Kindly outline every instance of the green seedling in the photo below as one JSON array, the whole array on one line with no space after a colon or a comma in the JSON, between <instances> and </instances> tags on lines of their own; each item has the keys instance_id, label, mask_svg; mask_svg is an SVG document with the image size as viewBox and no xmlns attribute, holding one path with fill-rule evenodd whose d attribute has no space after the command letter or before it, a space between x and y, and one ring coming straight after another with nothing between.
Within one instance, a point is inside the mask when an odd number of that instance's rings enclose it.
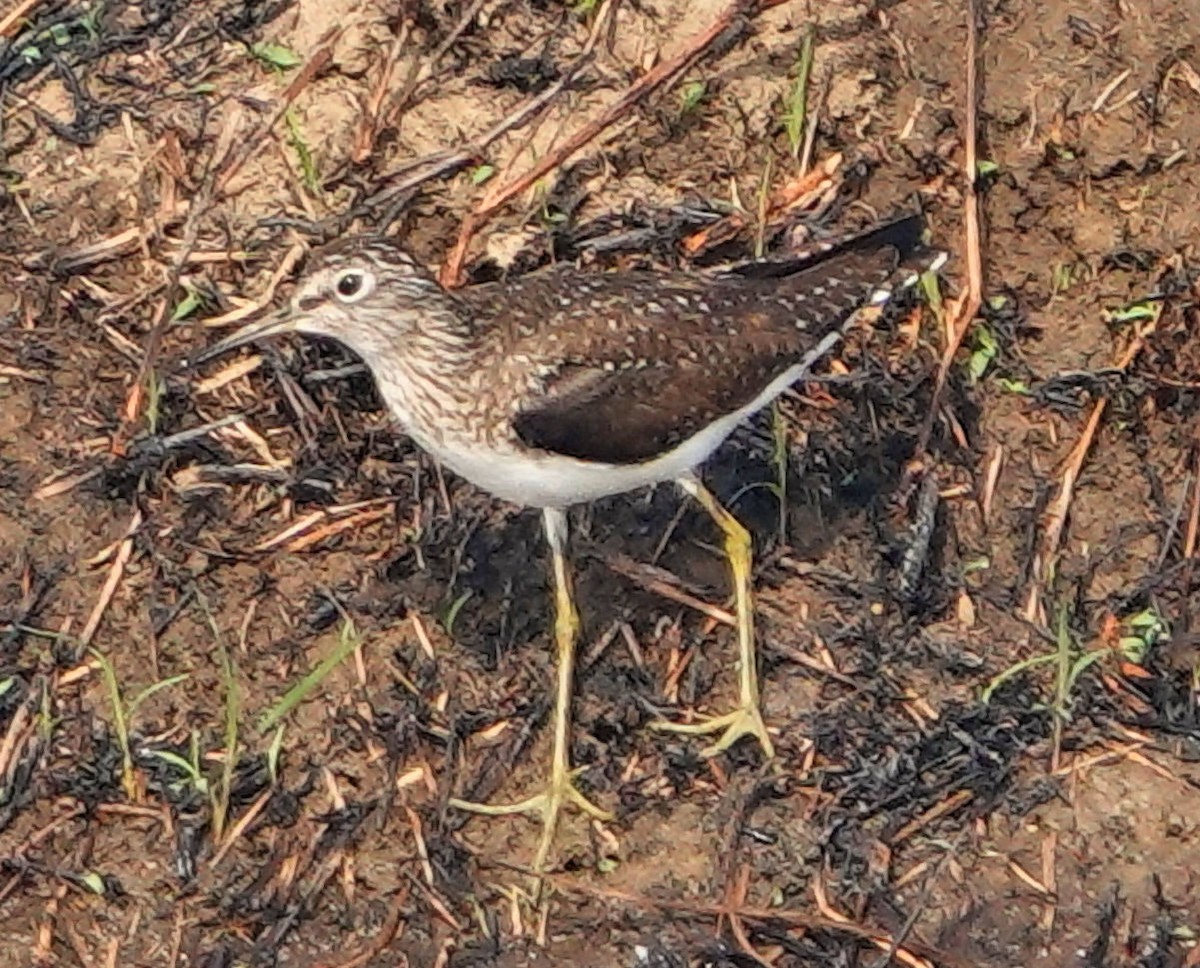
<instances>
[{"instance_id":1,"label":"green seedling","mask_svg":"<svg viewBox=\"0 0 1200 968\"><path fill-rule=\"evenodd\" d=\"M1016 663L996 676L983 691L980 699L986 703L1000 686L1011 679L1035 667L1054 663L1056 671L1054 698L1050 707L1055 713L1057 718L1065 717L1070 694L1082 673L1106 655L1106 650L1079 650L1069 627L1066 608L1059 611L1055 637L1056 647L1054 651L1033 656Z\"/></svg>"},{"instance_id":2,"label":"green seedling","mask_svg":"<svg viewBox=\"0 0 1200 968\"><path fill-rule=\"evenodd\" d=\"M190 736L188 758L169 750L151 750L149 754L177 769L185 778L170 785L177 793L188 786L206 798L211 797L211 786L203 771L200 759L200 747L198 733L192 729Z\"/></svg>"},{"instance_id":3,"label":"green seedling","mask_svg":"<svg viewBox=\"0 0 1200 968\"><path fill-rule=\"evenodd\" d=\"M805 128L808 122L807 109L807 99L813 64L814 38L815 33L811 25L805 30L797 60L796 74L785 100L783 121L792 159L797 160L803 145Z\"/></svg>"},{"instance_id":4,"label":"green seedling","mask_svg":"<svg viewBox=\"0 0 1200 968\"><path fill-rule=\"evenodd\" d=\"M972 330L972 349L967 362L968 374L972 385L979 383L998 354L999 350L999 345L989 328L981 320L977 320Z\"/></svg>"},{"instance_id":5,"label":"green seedling","mask_svg":"<svg viewBox=\"0 0 1200 968\"><path fill-rule=\"evenodd\" d=\"M186 318L204 305L205 300L203 294L195 287L185 282L181 285L184 290L184 295L172 310L171 321L176 322Z\"/></svg>"},{"instance_id":6,"label":"green seedling","mask_svg":"<svg viewBox=\"0 0 1200 968\"><path fill-rule=\"evenodd\" d=\"M84 12L78 20L80 27L87 33L89 40L94 42L100 39L100 23L105 7L104 2L84 4Z\"/></svg>"},{"instance_id":7,"label":"green seedling","mask_svg":"<svg viewBox=\"0 0 1200 968\"><path fill-rule=\"evenodd\" d=\"M161 416L161 403L164 391L164 383L152 369L146 374L146 417L148 430L151 435L157 434Z\"/></svg>"},{"instance_id":8,"label":"green seedling","mask_svg":"<svg viewBox=\"0 0 1200 968\"><path fill-rule=\"evenodd\" d=\"M920 294L932 313L939 330L945 330L945 303L940 284L940 280L936 272L925 271L921 273L918 284Z\"/></svg>"},{"instance_id":9,"label":"green seedling","mask_svg":"<svg viewBox=\"0 0 1200 968\"><path fill-rule=\"evenodd\" d=\"M1058 263L1052 268L1051 290L1052 298L1068 291L1074 283L1075 267L1069 263Z\"/></svg>"},{"instance_id":10,"label":"green seedling","mask_svg":"<svg viewBox=\"0 0 1200 968\"><path fill-rule=\"evenodd\" d=\"M754 232L754 259L762 259L765 253L765 242L770 212L771 190L771 183L773 175L773 162L769 155L766 159L756 195L756 206Z\"/></svg>"},{"instance_id":11,"label":"green seedling","mask_svg":"<svg viewBox=\"0 0 1200 968\"><path fill-rule=\"evenodd\" d=\"M473 186L480 186L489 180L495 175L496 169L493 165L485 163L474 167L470 170L469 175L470 181Z\"/></svg>"},{"instance_id":12,"label":"green seedling","mask_svg":"<svg viewBox=\"0 0 1200 968\"><path fill-rule=\"evenodd\" d=\"M707 94L707 83L702 80L685 83L680 91L680 115L685 116L697 109L703 102Z\"/></svg>"},{"instance_id":13,"label":"green seedling","mask_svg":"<svg viewBox=\"0 0 1200 968\"><path fill-rule=\"evenodd\" d=\"M1156 645L1170 638L1170 631L1166 621L1151 607L1122 621L1122 628L1117 647L1123 658L1137 665L1143 665L1148 654Z\"/></svg>"},{"instance_id":14,"label":"green seedling","mask_svg":"<svg viewBox=\"0 0 1200 968\"><path fill-rule=\"evenodd\" d=\"M286 692L284 696L261 717L257 725L259 732L265 732L275 727L314 691L333 670L361 646L362 641L352 621L348 616L344 616L337 647L312 670Z\"/></svg>"},{"instance_id":15,"label":"green seedling","mask_svg":"<svg viewBox=\"0 0 1200 968\"><path fill-rule=\"evenodd\" d=\"M83 889L102 897L108 894L107 885L103 876L93 870L80 874L69 872L61 872L61 876L74 883Z\"/></svg>"},{"instance_id":16,"label":"green seedling","mask_svg":"<svg viewBox=\"0 0 1200 968\"><path fill-rule=\"evenodd\" d=\"M89 650L99 665L108 694L113 714L113 725L122 758L122 786L128 798L134 800L138 796L130 738L130 726L137 711L144 702L155 694L188 679L187 673L171 676L151 684L136 694L128 704L124 701L114 666L104 654L93 648Z\"/></svg>"},{"instance_id":17,"label":"green seedling","mask_svg":"<svg viewBox=\"0 0 1200 968\"><path fill-rule=\"evenodd\" d=\"M203 598L198 596L209 618L209 623L214 635L225 695L224 712L224 739L225 755L223 760L219 788L213 809L213 830L215 840L221 841L227 817L239 744L239 724L241 704L241 692L234 660Z\"/></svg>"},{"instance_id":18,"label":"green seedling","mask_svg":"<svg viewBox=\"0 0 1200 968\"><path fill-rule=\"evenodd\" d=\"M1106 310L1102 312L1102 318L1107 322L1115 324L1125 325L1156 320L1161 312L1161 302L1154 300L1141 300L1115 310Z\"/></svg>"},{"instance_id":19,"label":"green seedling","mask_svg":"<svg viewBox=\"0 0 1200 968\"><path fill-rule=\"evenodd\" d=\"M277 785L279 781L279 763L282 751L285 726L281 724L277 728L267 751L267 766L272 785Z\"/></svg>"},{"instance_id":20,"label":"green seedling","mask_svg":"<svg viewBox=\"0 0 1200 968\"><path fill-rule=\"evenodd\" d=\"M303 64L303 58L297 53L282 45L266 42L258 42L250 46L250 53L265 66L280 72L293 69Z\"/></svg>"},{"instance_id":21,"label":"green seedling","mask_svg":"<svg viewBox=\"0 0 1200 968\"><path fill-rule=\"evenodd\" d=\"M305 139L298 119L294 111L289 109L284 116L288 132L288 142L295 154L301 171L302 181L309 192L315 195L320 193L320 180L316 164L312 152Z\"/></svg>"},{"instance_id":22,"label":"green seedling","mask_svg":"<svg viewBox=\"0 0 1200 968\"><path fill-rule=\"evenodd\" d=\"M457 597L448 607L442 623L448 636L452 636L455 622L462 608L472 595L472 591L468 590Z\"/></svg>"}]
</instances>

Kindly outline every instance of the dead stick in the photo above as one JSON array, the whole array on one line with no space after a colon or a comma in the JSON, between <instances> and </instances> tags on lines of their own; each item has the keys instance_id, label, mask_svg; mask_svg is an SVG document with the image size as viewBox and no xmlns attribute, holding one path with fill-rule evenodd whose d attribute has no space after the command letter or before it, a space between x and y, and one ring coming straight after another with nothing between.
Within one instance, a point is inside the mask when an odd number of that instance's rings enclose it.
<instances>
[{"instance_id":1,"label":"dead stick","mask_svg":"<svg viewBox=\"0 0 1200 968\"><path fill-rule=\"evenodd\" d=\"M760 0L754 3L736 0L704 30L689 40L682 51L674 57L657 65L637 80L595 120L584 125L525 174L490 193L476 210L464 219L458 238L441 269L440 276L442 284L450 288L460 285L467 249L475 234L494 214L511 200L524 192L546 174L562 164L601 133L622 118L632 106L688 68L723 34L730 28L739 16L753 15L784 0Z\"/></svg>"},{"instance_id":2,"label":"dead stick","mask_svg":"<svg viewBox=\"0 0 1200 968\"><path fill-rule=\"evenodd\" d=\"M978 195L976 189L977 165L977 113L978 109L977 72L978 23L975 0L968 0L966 6L967 22L966 70L965 166L967 197L964 215L965 254L967 266L967 292L953 303L950 311L946 346L940 362L930 407L919 439L917 454L923 454L927 448L953 361L971 323L982 304L983 272Z\"/></svg>"},{"instance_id":3,"label":"dead stick","mask_svg":"<svg viewBox=\"0 0 1200 968\"><path fill-rule=\"evenodd\" d=\"M134 535L141 527L143 519L140 509L136 509L119 546L97 602L94 606L79 640L81 646L88 647L98 628L108 606L120 582L133 551Z\"/></svg>"},{"instance_id":4,"label":"dead stick","mask_svg":"<svg viewBox=\"0 0 1200 968\"><path fill-rule=\"evenodd\" d=\"M408 42L410 29L407 19L392 41L386 54L382 70L375 86L367 95L364 114L360 120L354 136L350 157L354 163L361 164L370 156L381 123L383 103L392 78L393 73L402 51Z\"/></svg>"},{"instance_id":5,"label":"dead stick","mask_svg":"<svg viewBox=\"0 0 1200 968\"><path fill-rule=\"evenodd\" d=\"M740 918L766 924L781 923L792 927L826 931L848 935L877 943L881 941L887 944L891 940L886 932L865 927L847 920L839 920L787 909L739 907L731 912L727 904L693 903L654 898L627 891L602 888L575 881L568 881L560 875L544 874L540 875L553 881L560 892L577 894L690 916L706 917L735 915ZM923 945L909 945L909 949L924 957L934 958L941 964L958 968L967 964L945 952Z\"/></svg>"},{"instance_id":6,"label":"dead stick","mask_svg":"<svg viewBox=\"0 0 1200 968\"><path fill-rule=\"evenodd\" d=\"M591 61L593 52L616 1L611 0L601 10L581 53L557 81L536 97L496 124L477 140L454 151L440 151L405 166L401 172L414 172L401 181L378 192L363 203L365 207L375 207L433 178L448 175L481 158L488 147L510 130L521 127L540 113L568 86ZM416 72L410 71L405 88L398 94L393 107L389 109L389 117L394 116L405 107L417 84ZM435 64L449 46L444 46L434 53L429 65ZM478 2L463 17L473 16L479 6ZM465 18L455 30L465 25ZM446 44L453 42L449 37Z\"/></svg>"},{"instance_id":7,"label":"dead stick","mask_svg":"<svg viewBox=\"0 0 1200 968\"><path fill-rule=\"evenodd\" d=\"M7 36L13 28L20 21L25 20L33 9L42 0L20 0L14 8L0 20L0 37Z\"/></svg>"},{"instance_id":8,"label":"dead stick","mask_svg":"<svg viewBox=\"0 0 1200 968\"><path fill-rule=\"evenodd\" d=\"M1196 453L1194 465L1192 500L1184 547L1184 559L1192 559L1197 545L1198 530L1200 530L1200 452Z\"/></svg>"},{"instance_id":9,"label":"dead stick","mask_svg":"<svg viewBox=\"0 0 1200 968\"><path fill-rule=\"evenodd\" d=\"M509 131L526 123L553 101L575 77L579 70L591 60L590 55L580 57L562 77L531 101L525 104L486 132L475 141L455 151L440 151L408 165L402 170L384 178L394 177L406 171L412 171L407 177L382 189L363 203L365 207L376 207L430 180L456 171L482 157L488 147Z\"/></svg>"},{"instance_id":10,"label":"dead stick","mask_svg":"<svg viewBox=\"0 0 1200 968\"><path fill-rule=\"evenodd\" d=\"M222 194L230 179L238 172L248 159L258 151L259 144L266 132L273 128L289 109L296 98L308 85L316 74L331 60L333 46L341 35L343 28L334 28L319 39L317 51L304 65L283 93L282 102L274 114L257 125L242 142L242 150L229 159L214 180L214 197Z\"/></svg>"},{"instance_id":11,"label":"dead stick","mask_svg":"<svg viewBox=\"0 0 1200 968\"><path fill-rule=\"evenodd\" d=\"M227 154L220 169L202 187L189 211L184 227L182 245L176 253L170 270L165 294L151 324L142 361L126 399L122 424L112 442L112 453L124 454L126 442L143 410L150 379L157 361L165 331L170 322L169 307L179 285L180 277L197 241L200 221L223 192L229 181L256 150L264 134L274 126L313 77L331 58L333 44L341 33L341 28L335 28L324 35L319 48L284 92L282 105L270 119L259 124L247 137L240 152Z\"/></svg>"},{"instance_id":12,"label":"dead stick","mask_svg":"<svg viewBox=\"0 0 1200 968\"><path fill-rule=\"evenodd\" d=\"M1024 613L1026 620L1036 623L1039 618L1042 585L1048 580L1054 558L1058 551L1077 482L1108 403L1108 397L1101 397L1094 405L1080 438L1072 449L1065 463L1057 494L1048 512L1040 548L1034 559L1031 580ZM1139 354L1149 336L1157 326L1158 312L1137 334L1118 362L1117 369L1124 373Z\"/></svg>"}]
</instances>

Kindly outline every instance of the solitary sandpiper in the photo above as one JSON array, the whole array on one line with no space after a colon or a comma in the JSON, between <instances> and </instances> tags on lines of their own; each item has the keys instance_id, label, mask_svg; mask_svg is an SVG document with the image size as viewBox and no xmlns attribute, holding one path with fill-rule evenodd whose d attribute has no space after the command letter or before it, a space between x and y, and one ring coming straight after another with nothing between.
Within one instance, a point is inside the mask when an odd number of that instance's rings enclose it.
<instances>
[{"instance_id":1,"label":"solitary sandpiper","mask_svg":"<svg viewBox=\"0 0 1200 968\"><path fill-rule=\"evenodd\" d=\"M704 753L712 756L749 734L770 758L774 749L760 710L751 591L751 536L701 483L697 469L739 424L804 376L844 335L861 308L884 303L893 291L945 259L922 244L923 218L913 214L833 245L819 245L781 261L704 275L640 271L585 274L564 266L450 292L391 240L375 236L346 237L317 251L286 310L245 326L200 354L195 363L258 339L292 331L336 339L356 353L370 369L385 402L408 434L442 463L476 485L514 504L541 509L553 564L556 614L557 680L550 779L544 791L515 805L491 806L452 801L459 808L495 815L522 812L541 814L543 829L532 867L544 872L561 808L568 801L595 818L608 818L573 785L568 737L575 643L579 627L566 555L568 506L672 480L706 510L722 533L732 572L739 647L739 700L734 710L696 724L656 723L657 727L692 734L720 734Z\"/></svg>"}]
</instances>

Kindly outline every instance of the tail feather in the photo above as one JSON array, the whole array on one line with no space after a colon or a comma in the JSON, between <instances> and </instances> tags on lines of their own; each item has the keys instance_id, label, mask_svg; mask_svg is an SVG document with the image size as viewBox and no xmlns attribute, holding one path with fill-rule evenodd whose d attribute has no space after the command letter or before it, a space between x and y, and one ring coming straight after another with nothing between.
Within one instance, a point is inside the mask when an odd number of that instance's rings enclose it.
<instances>
[{"instance_id":1,"label":"tail feather","mask_svg":"<svg viewBox=\"0 0 1200 968\"><path fill-rule=\"evenodd\" d=\"M924 216L919 213L912 213L892 220L855 235L836 240L814 242L788 252L786 258L764 262L748 263L731 268L730 273L749 278L781 278L809 270L840 256L851 253L868 253L891 249L897 269L908 268L915 270L914 280L921 272L940 268L948 258L946 253L926 245L924 238L926 226Z\"/></svg>"}]
</instances>

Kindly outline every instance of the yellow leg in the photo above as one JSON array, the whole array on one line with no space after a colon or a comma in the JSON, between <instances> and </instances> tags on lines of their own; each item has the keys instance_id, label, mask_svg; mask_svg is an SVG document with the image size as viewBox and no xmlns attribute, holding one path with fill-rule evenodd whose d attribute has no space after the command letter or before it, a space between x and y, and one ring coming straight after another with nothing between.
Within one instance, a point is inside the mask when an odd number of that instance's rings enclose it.
<instances>
[{"instance_id":1,"label":"yellow leg","mask_svg":"<svg viewBox=\"0 0 1200 968\"><path fill-rule=\"evenodd\" d=\"M575 645L579 630L579 618L574 604L571 578L565 555L566 523L565 512L548 508L544 513L544 523L552 553L555 584L555 633L557 657L557 682L553 721L553 740L550 779L544 791L517 803L501 805L483 805L451 798L450 805L460 809L491 816L527 813L539 814L544 828L533 862L534 873L544 872L557 827L559 814L565 803L572 803L590 816L602 820L613 819L610 814L591 803L575 786L569 762L570 707L574 672Z\"/></svg>"},{"instance_id":2,"label":"yellow leg","mask_svg":"<svg viewBox=\"0 0 1200 968\"><path fill-rule=\"evenodd\" d=\"M704 734L724 730L718 741L704 749L702 755L713 756L729 748L744 735L752 735L758 740L768 758L774 756L773 745L761 714L757 673L753 607L751 597L752 561L752 537L735 517L694 476L679 479L679 486L706 510L723 533L726 553L730 563L735 593L739 655L739 704L732 712L693 725L659 722L652 724L654 728L690 734Z\"/></svg>"}]
</instances>

